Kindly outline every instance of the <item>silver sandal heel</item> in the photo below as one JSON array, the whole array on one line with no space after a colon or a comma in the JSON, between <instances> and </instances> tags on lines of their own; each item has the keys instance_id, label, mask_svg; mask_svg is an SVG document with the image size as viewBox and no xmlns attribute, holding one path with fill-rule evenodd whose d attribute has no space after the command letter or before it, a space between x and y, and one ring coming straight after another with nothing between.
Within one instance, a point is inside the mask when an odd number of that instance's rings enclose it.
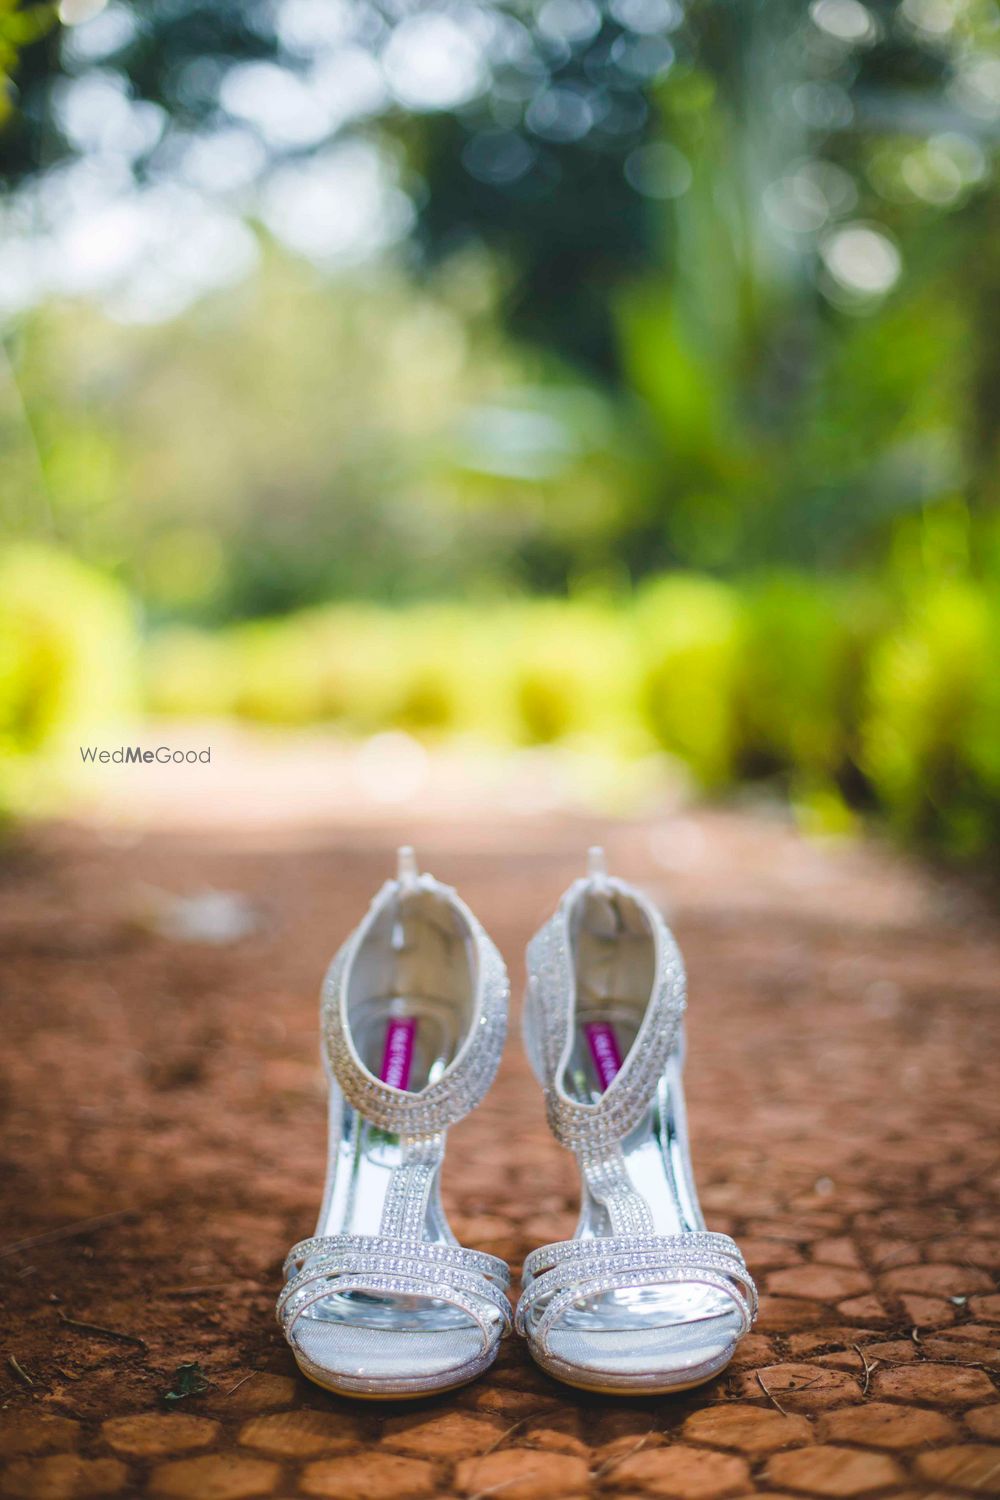
<instances>
[{"instance_id":1,"label":"silver sandal heel","mask_svg":"<svg viewBox=\"0 0 1000 1500\"><path fill-rule=\"evenodd\" d=\"M538 1365L568 1384L609 1393L679 1391L700 1384L724 1369L757 1314L757 1294L739 1248L729 1236L706 1232L692 1175L682 1083L685 976L680 952L662 916L641 892L606 873L602 850L591 850L587 875L568 889L556 913L529 944L523 1039L545 1094L549 1123L558 1141L576 1154L581 1174L581 1213L573 1239L541 1247L528 1255L515 1322Z\"/></svg>"},{"instance_id":2,"label":"silver sandal heel","mask_svg":"<svg viewBox=\"0 0 1000 1500\"><path fill-rule=\"evenodd\" d=\"M460 1247L443 1212L439 1181L447 1129L477 1106L493 1081L504 1043L509 989L503 961L479 923L453 890L418 872L411 849L402 849L397 879L385 883L365 918L334 959L322 987L323 1052L329 1080L329 1155L325 1190L315 1234L290 1250L276 1313L300 1370L317 1384L339 1393L372 1398L413 1397L462 1385L490 1366L511 1323L508 1266L499 1258Z\"/></svg>"}]
</instances>

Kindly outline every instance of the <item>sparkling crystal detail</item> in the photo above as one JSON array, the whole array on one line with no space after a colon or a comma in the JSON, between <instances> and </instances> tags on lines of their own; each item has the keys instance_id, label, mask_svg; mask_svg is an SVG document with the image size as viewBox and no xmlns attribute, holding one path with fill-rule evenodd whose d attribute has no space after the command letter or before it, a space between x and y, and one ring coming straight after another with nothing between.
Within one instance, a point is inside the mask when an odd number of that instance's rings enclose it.
<instances>
[{"instance_id":1,"label":"sparkling crystal detail","mask_svg":"<svg viewBox=\"0 0 1000 1500\"><path fill-rule=\"evenodd\" d=\"M571 885L551 920L536 935L528 947L528 981L523 1018L524 1044L544 1092L549 1123L557 1139L576 1154L588 1192L605 1210L612 1234L554 1243L531 1252L524 1265L523 1290L515 1316L515 1326L548 1354L550 1334L571 1304L617 1290L675 1283L707 1286L730 1298L739 1315L740 1338L750 1329L757 1312L757 1291L737 1245L729 1236L699 1230L671 1236L655 1236L650 1206L628 1178L621 1142L648 1112L664 1072L681 1040L686 998L685 967L673 936L658 912L638 892L625 888L640 902L653 932L656 952L654 980L640 1028L619 1072L596 1102L586 1103L569 1097L561 1080L575 1025L575 979L571 921L574 905L597 875Z\"/></svg>"},{"instance_id":2,"label":"sparkling crystal detail","mask_svg":"<svg viewBox=\"0 0 1000 1500\"><path fill-rule=\"evenodd\" d=\"M476 962L476 991L468 1031L456 1057L435 1082L419 1092L405 1092L377 1079L361 1062L350 1035L346 1000L352 961L369 928L401 887L388 881L373 902L366 917L336 955L322 988L321 1024L328 1065L344 1098L364 1120L400 1138L403 1159L389 1183L379 1235L346 1234L310 1237L293 1246L284 1264L285 1281L275 1313L289 1342L295 1343L294 1328L299 1319L327 1300L346 1292L424 1297L449 1303L465 1312L479 1326L484 1340L480 1368L489 1363L496 1343L512 1326L512 1311L505 1292L511 1275L501 1259L456 1245L423 1239L428 1200L434 1190L444 1153L447 1127L467 1115L481 1100L494 1079L505 1040L509 987L502 958L474 916L451 889L417 873L404 859L406 886L421 884L455 907L468 930Z\"/></svg>"}]
</instances>

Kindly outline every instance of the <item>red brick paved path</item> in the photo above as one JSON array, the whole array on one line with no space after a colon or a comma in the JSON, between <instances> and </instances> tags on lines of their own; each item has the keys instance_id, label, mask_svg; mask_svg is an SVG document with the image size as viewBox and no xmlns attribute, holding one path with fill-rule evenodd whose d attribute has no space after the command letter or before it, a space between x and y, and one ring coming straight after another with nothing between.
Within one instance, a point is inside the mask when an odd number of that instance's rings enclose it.
<instances>
[{"instance_id":1,"label":"red brick paved path","mask_svg":"<svg viewBox=\"0 0 1000 1500\"><path fill-rule=\"evenodd\" d=\"M691 972L689 1092L698 1178L710 1226L736 1234L764 1291L762 1317L727 1374L687 1396L636 1401L588 1397L553 1384L511 1339L493 1373L461 1392L409 1405L359 1405L327 1396L299 1378L270 1314L285 1247L312 1228L323 1170L323 1100L316 1057L315 994L322 967L387 872L394 830L386 827L147 835L135 842L69 829L44 831L0 859L5 1096L0 1451L2 1497L162 1496L203 1500L304 1496L399 1500L438 1495L526 1500L587 1495L712 1500L755 1493L837 1497L1000 1494L998 1120L996 991L1000 928L970 894L870 848L814 851L773 820L706 813L673 823L606 830L613 866L668 902ZM572 1232L575 1172L549 1138L514 1027L499 1082L478 1114L452 1133L445 1193L460 1238L518 1263L531 1246ZM518 995L524 940L577 870L596 829L578 820L499 819L479 829L459 820L416 833L428 865L461 888L506 953ZM228 946L206 947L155 934L141 919L150 886L180 894L204 884L242 892L258 905L258 932ZM162 1401L176 1366L197 1360L213 1384L170 1409ZM114 1216L87 1231L57 1232L100 1214Z\"/></svg>"}]
</instances>

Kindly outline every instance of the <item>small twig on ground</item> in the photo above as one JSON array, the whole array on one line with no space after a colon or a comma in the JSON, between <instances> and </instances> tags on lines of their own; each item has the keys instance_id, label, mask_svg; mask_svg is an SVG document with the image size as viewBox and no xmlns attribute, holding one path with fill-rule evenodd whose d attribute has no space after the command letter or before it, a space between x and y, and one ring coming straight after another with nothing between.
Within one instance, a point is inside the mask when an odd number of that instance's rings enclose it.
<instances>
[{"instance_id":1,"label":"small twig on ground","mask_svg":"<svg viewBox=\"0 0 1000 1500\"><path fill-rule=\"evenodd\" d=\"M493 1444L488 1447L481 1456L485 1457L495 1451L515 1432L525 1425L530 1419L530 1417L523 1417L516 1422L497 1437Z\"/></svg>"},{"instance_id":2,"label":"small twig on ground","mask_svg":"<svg viewBox=\"0 0 1000 1500\"><path fill-rule=\"evenodd\" d=\"M134 1335L73 1318L64 1313L61 1309L57 1309L57 1315L62 1323L77 1330L84 1332L137 1346L146 1351L148 1346L144 1340Z\"/></svg>"},{"instance_id":3,"label":"small twig on ground","mask_svg":"<svg viewBox=\"0 0 1000 1500\"><path fill-rule=\"evenodd\" d=\"M874 1262L875 1270L881 1273L899 1263L903 1257L908 1256L911 1252L911 1248L908 1244L896 1248Z\"/></svg>"},{"instance_id":4,"label":"small twig on ground","mask_svg":"<svg viewBox=\"0 0 1000 1500\"><path fill-rule=\"evenodd\" d=\"M866 1397L869 1390L871 1374L873 1373L880 1361L870 1362L862 1349L856 1343L852 1347L858 1355L862 1362L864 1373L862 1392L862 1396Z\"/></svg>"},{"instance_id":5,"label":"small twig on ground","mask_svg":"<svg viewBox=\"0 0 1000 1500\"><path fill-rule=\"evenodd\" d=\"M10 1243L0 1248L0 1259L23 1250L56 1243L62 1240L95 1231L131 1215L135 1211L129 1210L122 1210L74 1222L51 1231Z\"/></svg>"},{"instance_id":6,"label":"small twig on ground","mask_svg":"<svg viewBox=\"0 0 1000 1500\"><path fill-rule=\"evenodd\" d=\"M243 1377L229 1390L224 1393L224 1397L230 1396L243 1385L260 1372L252 1371Z\"/></svg>"},{"instance_id":7,"label":"small twig on ground","mask_svg":"<svg viewBox=\"0 0 1000 1500\"><path fill-rule=\"evenodd\" d=\"M35 1386L35 1381L21 1365L14 1355L10 1354L7 1359L8 1365L17 1378L30 1387Z\"/></svg>"},{"instance_id":8,"label":"small twig on ground","mask_svg":"<svg viewBox=\"0 0 1000 1500\"><path fill-rule=\"evenodd\" d=\"M534 1477L535 1471L531 1471L526 1475L519 1476L501 1481L496 1484L483 1489L475 1493L469 1500L486 1500L486 1497L494 1495L520 1481L524 1482Z\"/></svg>"},{"instance_id":9,"label":"small twig on ground","mask_svg":"<svg viewBox=\"0 0 1000 1500\"><path fill-rule=\"evenodd\" d=\"M980 1369L988 1373L996 1373L996 1361L990 1362L941 1358L935 1355L935 1363L946 1365L959 1369Z\"/></svg>"},{"instance_id":10,"label":"small twig on ground","mask_svg":"<svg viewBox=\"0 0 1000 1500\"><path fill-rule=\"evenodd\" d=\"M757 1382L766 1397L782 1415L787 1416L788 1412L779 1402L775 1396L769 1389L763 1379L761 1372L755 1372Z\"/></svg>"},{"instance_id":11,"label":"small twig on ground","mask_svg":"<svg viewBox=\"0 0 1000 1500\"><path fill-rule=\"evenodd\" d=\"M591 1472L591 1478L595 1481L602 1478L614 1468L641 1450L645 1445L651 1435L651 1431L643 1435L633 1447L622 1454L612 1456L596 1469Z\"/></svg>"}]
</instances>

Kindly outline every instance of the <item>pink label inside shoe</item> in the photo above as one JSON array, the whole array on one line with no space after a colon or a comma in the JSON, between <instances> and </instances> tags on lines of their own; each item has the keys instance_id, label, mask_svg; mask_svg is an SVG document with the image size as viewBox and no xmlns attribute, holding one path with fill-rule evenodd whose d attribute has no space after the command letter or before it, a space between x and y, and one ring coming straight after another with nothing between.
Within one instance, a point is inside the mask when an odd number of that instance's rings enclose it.
<instances>
[{"instance_id":1,"label":"pink label inside shoe","mask_svg":"<svg viewBox=\"0 0 1000 1500\"><path fill-rule=\"evenodd\" d=\"M380 1081L403 1091L408 1089L413 1061L414 1045L417 1022L415 1018L391 1019L387 1028L380 1072Z\"/></svg>"},{"instance_id":2,"label":"pink label inside shoe","mask_svg":"<svg viewBox=\"0 0 1000 1500\"><path fill-rule=\"evenodd\" d=\"M589 1023L584 1026L585 1035L603 1091L607 1089L622 1067L622 1059L613 1029L608 1023Z\"/></svg>"}]
</instances>

